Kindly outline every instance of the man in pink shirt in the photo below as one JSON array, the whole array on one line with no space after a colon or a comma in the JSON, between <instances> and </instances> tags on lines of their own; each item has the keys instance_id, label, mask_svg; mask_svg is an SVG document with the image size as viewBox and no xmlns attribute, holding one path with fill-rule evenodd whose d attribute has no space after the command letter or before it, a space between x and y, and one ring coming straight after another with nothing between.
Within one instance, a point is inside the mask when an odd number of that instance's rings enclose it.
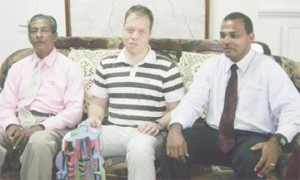
<instances>
[{"instance_id":1,"label":"man in pink shirt","mask_svg":"<svg viewBox=\"0 0 300 180\"><path fill-rule=\"evenodd\" d=\"M83 76L78 65L59 52L55 48L54 44L58 37L56 20L50 16L39 14L32 17L28 25L28 35L35 52L31 55L19 61L12 66L9 71L0 98L0 168L3 165L6 154L18 151L22 153L20 160L22 166L20 174L21 179L52 179L52 173L53 159L60 149L62 141L62 137L72 128L76 126L80 121L82 116L84 91L83 86ZM34 89L31 82L37 63L42 61L41 74L41 82L33 100L24 107L24 98L28 96L28 91ZM31 113L31 118L21 118L20 114L22 107L26 112Z\"/></svg>"}]
</instances>

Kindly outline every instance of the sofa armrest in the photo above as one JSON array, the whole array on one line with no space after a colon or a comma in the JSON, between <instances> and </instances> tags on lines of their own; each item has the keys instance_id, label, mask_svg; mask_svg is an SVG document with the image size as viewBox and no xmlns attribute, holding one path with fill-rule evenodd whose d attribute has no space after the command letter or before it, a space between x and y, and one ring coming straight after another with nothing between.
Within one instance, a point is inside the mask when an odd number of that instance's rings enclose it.
<instances>
[{"instance_id":1,"label":"sofa armrest","mask_svg":"<svg viewBox=\"0 0 300 180\"><path fill-rule=\"evenodd\" d=\"M8 71L11 66L16 62L20 60L33 53L33 49L31 48L25 48L27 49L22 49L17 51L12 54L5 60L1 66L0 71L0 85L1 89L3 88Z\"/></svg>"},{"instance_id":2,"label":"sofa armrest","mask_svg":"<svg viewBox=\"0 0 300 180\"><path fill-rule=\"evenodd\" d=\"M287 172L295 171L292 169L296 168L294 166L290 166L289 163L292 157L297 156L293 154L299 153L300 145L300 133L298 133L293 139L291 142L292 143L287 144L283 149L281 157L279 163L279 173L280 179L286 179L287 175ZM299 166L299 159L298 162L298 168ZM299 171L299 167L298 170Z\"/></svg>"}]
</instances>

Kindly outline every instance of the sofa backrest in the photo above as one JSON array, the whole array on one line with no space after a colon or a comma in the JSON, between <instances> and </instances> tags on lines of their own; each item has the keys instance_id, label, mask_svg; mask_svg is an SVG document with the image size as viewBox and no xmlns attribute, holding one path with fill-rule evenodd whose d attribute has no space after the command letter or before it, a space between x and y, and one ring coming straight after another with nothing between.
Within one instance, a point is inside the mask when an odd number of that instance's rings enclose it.
<instances>
[{"instance_id":1,"label":"sofa backrest","mask_svg":"<svg viewBox=\"0 0 300 180\"><path fill-rule=\"evenodd\" d=\"M55 45L58 50L80 65L85 77L85 112L90 102L90 90L93 80L93 76L97 65L100 60L109 55L119 52L123 47L122 38L107 38L85 37L60 37ZM176 39L151 39L149 43L152 49L158 53L168 57L172 60L177 63L184 80L185 88L187 92L189 86L192 81L193 76L203 61L210 57L222 53L222 48L217 40L210 40L206 39L202 40ZM271 57L284 68L300 93L300 65L297 63L287 58L278 56L273 56ZM3 87L7 73L12 64L21 59L33 53L33 48L28 48L26 49L18 50L7 58L2 65L0 71L0 85ZM268 47L265 43L257 42L263 46Z\"/></svg>"},{"instance_id":2,"label":"sofa backrest","mask_svg":"<svg viewBox=\"0 0 300 180\"><path fill-rule=\"evenodd\" d=\"M180 39L150 39L149 43L152 49L160 54L164 55L168 57L173 60L178 62L182 52L210 53L222 53L222 48L218 41L219 40L212 40L206 39L202 40ZM56 43L56 47L62 51L65 55L69 54L70 50L75 49L87 49L91 50L108 49L122 49L124 46L122 42L122 39L118 37L114 38L107 38L85 37L60 37Z\"/></svg>"}]
</instances>

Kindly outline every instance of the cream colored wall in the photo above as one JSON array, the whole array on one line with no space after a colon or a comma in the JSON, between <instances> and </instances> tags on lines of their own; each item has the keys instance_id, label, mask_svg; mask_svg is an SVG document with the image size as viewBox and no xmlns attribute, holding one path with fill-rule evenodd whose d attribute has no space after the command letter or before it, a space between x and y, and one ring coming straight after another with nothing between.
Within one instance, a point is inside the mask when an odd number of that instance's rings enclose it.
<instances>
[{"instance_id":1,"label":"cream colored wall","mask_svg":"<svg viewBox=\"0 0 300 180\"><path fill-rule=\"evenodd\" d=\"M64 1L62 0L1 0L0 11L0 22L1 26L0 37L0 64L11 54L15 51L22 48L28 48L32 46L29 42L27 34L27 22L34 14L41 13L48 14L54 16L59 24L58 29L58 34L65 37L65 24Z\"/></svg>"},{"instance_id":2,"label":"cream colored wall","mask_svg":"<svg viewBox=\"0 0 300 180\"><path fill-rule=\"evenodd\" d=\"M300 61L300 53L298 53L300 45L300 24L300 0L210 0L210 28L209 39L219 39L219 31L221 22L225 15L233 11L240 11L248 15L252 20L254 24L254 31L256 34L256 39L266 42L270 45L273 54L286 56L294 59ZM64 36L65 32L64 0L8 0L10 1L1 0L0 13L0 22L1 26L0 41L0 64L12 53L16 50L22 48L31 47L28 41L27 34L27 29L18 25L26 25L28 19L35 13L42 13L54 15L58 22L58 29L59 35ZM276 12L274 17L264 16L269 14L264 10ZM158 14L159 8L157 8L154 13ZM280 15L285 15L288 14L287 18ZM167 2L176 2L175 0ZM178 0L177 1L182 2L182 0Z\"/></svg>"},{"instance_id":3,"label":"cream colored wall","mask_svg":"<svg viewBox=\"0 0 300 180\"><path fill-rule=\"evenodd\" d=\"M255 26L257 19L257 14L259 5L263 0L210 0L210 38L214 39L218 39L219 37L219 32L221 23L224 17L228 14L232 12L237 11L241 12L249 16L253 22L254 26Z\"/></svg>"},{"instance_id":4,"label":"cream colored wall","mask_svg":"<svg viewBox=\"0 0 300 180\"><path fill-rule=\"evenodd\" d=\"M284 56L300 62L300 55L299 51L300 43L300 0L210 0L210 11L210 38L215 39L219 39L219 31L222 20L227 14L233 11L238 11L242 12L246 14L250 17L253 22L254 26L254 32L256 36L256 40L262 41L268 44L272 52L271 54Z\"/></svg>"},{"instance_id":5,"label":"cream colored wall","mask_svg":"<svg viewBox=\"0 0 300 180\"><path fill-rule=\"evenodd\" d=\"M140 4L148 7L153 12L154 20L152 35L153 38L166 38L197 39L203 39L205 36L205 0L187 0L189 1L177 0L168 1L160 0L94 0L90 1L84 0L72 0L70 4L72 34L72 36L91 36L114 37L122 37L122 29L124 22L124 16L127 10L133 5Z\"/></svg>"}]
</instances>

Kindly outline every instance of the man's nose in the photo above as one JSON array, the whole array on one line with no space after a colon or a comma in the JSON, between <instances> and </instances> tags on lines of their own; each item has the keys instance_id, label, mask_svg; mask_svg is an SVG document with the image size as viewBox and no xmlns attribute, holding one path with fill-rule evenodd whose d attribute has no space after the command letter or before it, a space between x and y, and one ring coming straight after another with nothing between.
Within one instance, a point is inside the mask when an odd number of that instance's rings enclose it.
<instances>
[{"instance_id":1,"label":"man's nose","mask_svg":"<svg viewBox=\"0 0 300 180\"><path fill-rule=\"evenodd\" d=\"M230 42L231 41L231 37L228 35L226 35L224 39L224 41L226 44Z\"/></svg>"},{"instance_id":2,"label":"man's nose","mask_svg":"<svg viewBox=\"0 0 300 180\"><path fill-rule=\"evenodd\" d=\"M134 31L132 34L132 38L136 39L138 36L138 31Z\"/></svg>"}]
</instances>

